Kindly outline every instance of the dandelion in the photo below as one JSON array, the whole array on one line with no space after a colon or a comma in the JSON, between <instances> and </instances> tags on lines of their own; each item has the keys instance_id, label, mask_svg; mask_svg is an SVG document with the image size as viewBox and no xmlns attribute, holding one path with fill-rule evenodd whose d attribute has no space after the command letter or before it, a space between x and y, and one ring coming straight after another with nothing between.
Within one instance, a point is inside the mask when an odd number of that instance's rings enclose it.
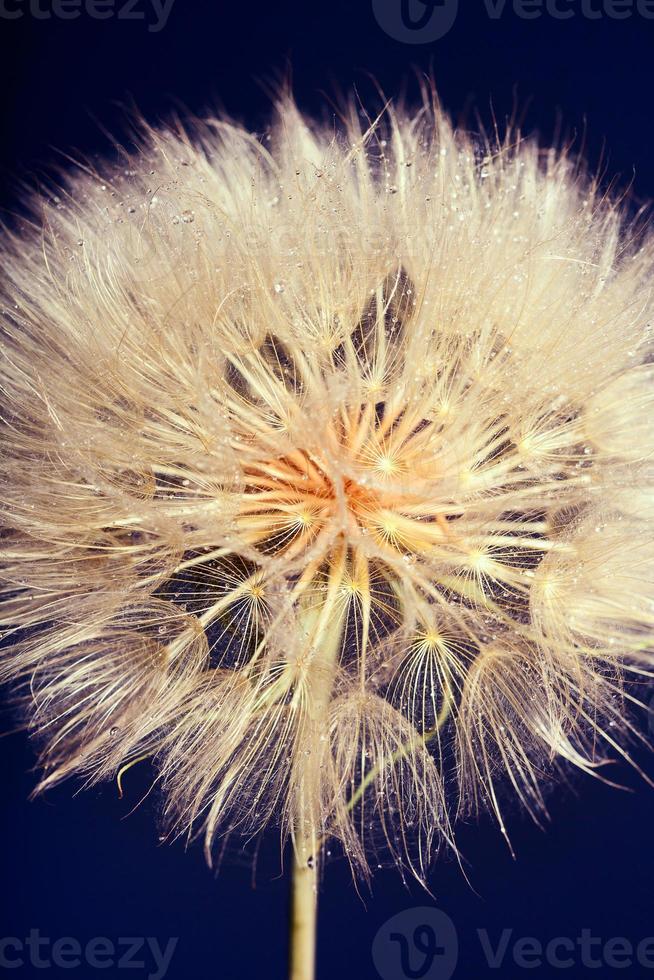
<instances>
[{"instance_id":1,"label":"dandelion","mask_svg":"<svg viewBox=\"0 0 654 980\"><path fill-rule=\"evenodd\" d=\"M455 817L490 808L506 835L503 800L512 791L537 821L545 814L544 783L569 765L594 774L616 752L631 761L629 744L639 731L627 708L651 670L654 624L652 281L654 244L565 152L543 151L513 131L500 143L456 132L427 92L421 111L390 107L370 122L352 107L338 128L313 126L285 99L269 138L261 139L222 119L139 131L135 148L97 169L82 163L4 237L5 284L2 320L2 678L12 680L42 751L41 791L74 774L126 784L130 767L147 757L155 763L167 833L203 836L210 862L230 837L250 836L273 824L294 855L293 964L295 980L312 977L317 883L328 848L341 848L358 876L389 859L422 882L438 848L454 848Z\"/></svg>"}]
</instances>

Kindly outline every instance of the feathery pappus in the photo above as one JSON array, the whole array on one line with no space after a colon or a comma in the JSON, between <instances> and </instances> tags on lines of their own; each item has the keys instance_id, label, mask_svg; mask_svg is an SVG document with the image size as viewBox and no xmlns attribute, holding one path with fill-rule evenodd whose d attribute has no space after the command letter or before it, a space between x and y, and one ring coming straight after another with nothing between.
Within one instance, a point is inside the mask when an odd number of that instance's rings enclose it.
<instances>
[{"instance_id":1,"label":"feathery pappus","mask_svg":"<svg viewBox=\"0 0 654 980\"><path fill-rule=\"evenodd\" d=\"M122 774L139 759L153 759L170 832L204 833L209 857L217 840L276 825L309 865L329 846L340 846L359 875L389 856L422 880L436 848L453 844L456 817L489 808L505 833L504 802L510 792L538 819L545 811L544 785L564 766L595 773L610 756L630 757L629 741L640 736L628 709L650 674L654 641L654 374L652 341L654 241L571 155L509 133L501 141L456 131L428 91L419 111L391 105L373 120L353 106L335 126L313 124L286 98L265 138L221 118L138 130L133 147L105 164L71 166L59 185L33 200L31 215L3 233L2 386L2 679L13 682L42 751L42 790L76 773L90 782Z\"/></svg>"}]
</instances>

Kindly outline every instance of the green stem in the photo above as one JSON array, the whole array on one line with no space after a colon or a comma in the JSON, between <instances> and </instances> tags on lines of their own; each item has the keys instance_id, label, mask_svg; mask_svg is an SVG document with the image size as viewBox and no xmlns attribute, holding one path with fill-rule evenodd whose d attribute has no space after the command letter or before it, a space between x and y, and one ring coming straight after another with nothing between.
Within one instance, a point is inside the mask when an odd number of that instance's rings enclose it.
<instances>
[{"instance_id":1,"label":"green stem","mask_svg":"<svg viewBox=\"0 0 654 980\"><path fill-rule=\"evenodd\" d=\"M452 705L452 696L448 686L443 704L436 720L436 724L421 736L417 737L415 741L408 742L391 755L388 764L392 765L409 755L417 741L421 741L426 746L439 732L449 717ZM367 773L347 804L347 810L351 811L361 799L367 789L375 779L379 772L379 766L375 766Z\"/></svg>"}]
</instances>

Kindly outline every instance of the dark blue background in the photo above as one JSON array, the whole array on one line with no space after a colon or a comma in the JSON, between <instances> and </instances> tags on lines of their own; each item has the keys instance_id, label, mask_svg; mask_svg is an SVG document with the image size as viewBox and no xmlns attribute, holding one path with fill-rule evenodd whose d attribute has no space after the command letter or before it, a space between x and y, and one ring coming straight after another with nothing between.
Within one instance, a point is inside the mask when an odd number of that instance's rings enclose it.
<instances>
[{"instance_id":1,"label":"dark blue background","mask_svg":"<svg viewBox=\"0 0 654 980\"><path fill-rule=\"evenodd\" d=\"M388 37L374 20L370 0L278 3L256 0L177 0L165 30L153 34L139 21L0 19L4 55L0 65L5 101L3 176L28 177L54 158L52 147L100 151L105 144L95 119L120 132L118 102L131 97L150 120L164 114L175 98L196 111L218 103L253 127L263 127L268 103L259 82L290 63L301 105L313 110L323 102L319 91L356 84L369 92L366 72L372 72L388 95L394 93L411 67L433 68L444 104L458 117L476 104L488 119L491 101L500 120L520 106L527 128L551 136L559 113L568 131L588 131L587 154L597 166L605 144L609 171L628 183L635 172L634 194L645 200L654 194L652 99L654 76L654 22L641 20L519 20L508 6L501 20L489 21L480 0L464 0L455 26L444 39L428 47L402 45ZM276 840L263 842L254 889L249 855L227 863L216 881L204 865L200 849L158 844L155 797L150 796L128 816L150 785L146 765L128 774L126 799L119 800L114 786L75 795L71 784L32 804L26 801L34 780L33 757L27 738L16 734L0 740L4 802L0 842L3 913L0 936L24 937L33 927L52 939L133 936L180 937L168 977L172 980L283 978L286 937L287 883L280 876ZM500 972L487 969L475 930L488 929L494 941L504 928L545 942L556 935L575 939L587 927L600 938L625 937L635 943L653 934L654 791L623 773L636 792L619 793L586 778L552 798L553 825L544 834L516 814L512 822L517 861L512 860L491 822L461 828L460 843L468 864L469 885L454 862L440 863L430 881L439 906L454 920L462 949L455 978L546 976L608 976L612 969L522 970L508 960ZM337 862L327 869L321 900L319 980L376 978L370 951L375 932L396 912L431 901L417 889L407 892L392 872L379 873L371 896L357 897L345 866ZM26 969L6 974L18 977L144 977L147 971ZM651 974L635 966L620 972L629 979ZM7 182L1 200L11 208L15 193Z\"/></svg>"}]
</instances>

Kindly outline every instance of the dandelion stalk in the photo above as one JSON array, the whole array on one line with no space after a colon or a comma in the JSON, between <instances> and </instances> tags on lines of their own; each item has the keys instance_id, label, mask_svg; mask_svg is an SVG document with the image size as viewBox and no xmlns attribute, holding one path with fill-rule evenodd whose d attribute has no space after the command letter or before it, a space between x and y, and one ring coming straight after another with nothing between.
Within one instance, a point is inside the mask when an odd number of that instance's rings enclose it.
<instances>
[{"instance_id":1,"label":"dandelion stalk","mask_svg":"<svg viewBox=\"0 0 654 980\"><path fill-rule=\"evenodd\" d=\"M321 749L329 727L329 704L343 641L344 613L341 591L346 563L346 546L340 540L331 556L324 600L313 607L307 606L300 619L300 629L307 635L308 645L306 656L310 662L309 669L312 676L307 745L300 764L309 771L300 783L298 810L300 814L293 851L291 892L290 980L314 980L316 958L319 862L323 843L319 836L320 815L311 811L311 790L320 778L323 753Z\"/></svg>"},{"instance_id":2,"label":"dandelion stalk","mask_svg":"<svg viewBox=\"0 0 654 980\"><path fill-rule=\"evenodd\" d=\"M315 973L317 935L318 889L318 856L310 853L312 845L310 841L298 841L298 851L294 854L291 878L290 976L290 980L313 980Z\"/></svg>"}]
</instances>

